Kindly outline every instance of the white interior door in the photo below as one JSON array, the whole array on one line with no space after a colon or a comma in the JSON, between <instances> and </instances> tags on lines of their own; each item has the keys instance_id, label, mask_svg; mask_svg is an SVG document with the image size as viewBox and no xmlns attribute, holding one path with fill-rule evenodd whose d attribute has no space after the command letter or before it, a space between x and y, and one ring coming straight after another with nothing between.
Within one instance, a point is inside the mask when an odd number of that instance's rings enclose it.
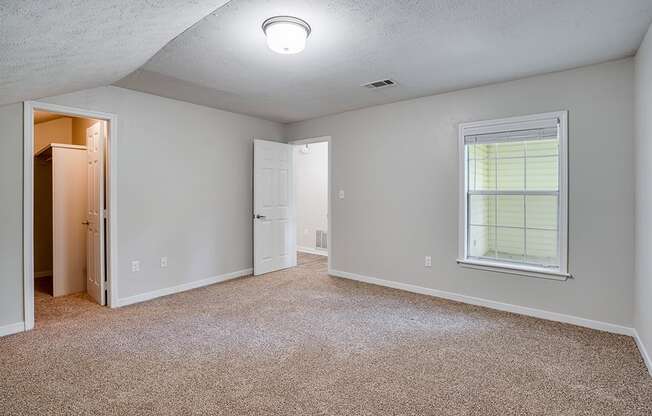
<instances>
[{"instance_id":1,"label":"white interior door","mask_svg":"<svg viewBox=\"0 0 652 416\"><path fill-rule=\"evenodd\" d=\"M285 268L296 266L296 222L293 192L293 176L292 145L262 140L254 140L254 204L253 208L254 220L254 276Z\"/></svg>"},{"instance_id":2,"label":"white interior door","mask_svg":"<svg viewBox=\"0 0 652 416\"><path fill-rule=\"evenodd\" d=\"M103 150L105 139L104 122L97 122L87 129L86 137L87 153L87 182L88 186L87 199L87 227L86 238L87 254L86 258L87 266L87 274L86 289L88 294L100 305L106 305L103 262L104 252L103 248L104 234L104 209Z\"/></svg>"}]
</instances>

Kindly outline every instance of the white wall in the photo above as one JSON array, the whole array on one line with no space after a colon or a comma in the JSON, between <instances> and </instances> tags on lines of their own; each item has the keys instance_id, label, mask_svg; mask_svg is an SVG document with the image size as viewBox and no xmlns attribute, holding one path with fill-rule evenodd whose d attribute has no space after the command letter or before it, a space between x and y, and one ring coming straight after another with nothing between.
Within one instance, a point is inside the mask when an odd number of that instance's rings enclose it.
<instances>
[{"instance_id":1,"label":"white wall","mask_svg":"<svg viewBox=\"0 0 652 416\"><path fill-rule=\"evenodd\" d=\"M0 107L0 235L0 334L4 326L14 324L23 320L22 239L22 202L23 118L23 109L21 104L15 104L7 106Z\"/></svg>"},{"instance_id":2,"label":"white wall","mask_svg":"<svg viewBox=\"0 0 652 416\"><path fill-rule=\"evenodd\" d=\"M333 192L332 223L334 245L331 254L334 269L628 326L634 323L634 115L634 61L629 59L584 68L365 109L289 125L286 131L292 139L332 135ZM251 139L266 137L283 137L284 127L276 123L108 86L49 99L45 101L119 114L119 294L122 298L199 279L251 267ZM570 109L570 269L575 279L560 282L460 268L455 262L457 251L457 127L460 122L557 110ZM0 327L22 321L22 105L0 106L0 193L2 200L0 224ZM638 140L639 197L637 202L639 227L646 227L649 192L642 193L647 184L647 133ZM649 39L638 56L639 90L649 91ZM636 322L640 334L649 342L649 299L639 297ZM638 291L649 290L648 260L638 255ZM640 114L646 114L650 94L639 94ZM141 273L131 273L129 263L133 259L142 260ZM158 269L159 256L169 256L170 268ZM433 269L423 268L423 255L433 255ZM639 233L639 252L646 253L647 245ZM641 122L638 133L649 131L649 122ZM346 190L345 200L335 199L338 189Z\"/></svg>"},{"instance_id":3,"label":"white wall","mask_svg":"<svg viewBox=\"0 0 652 416\"><path fill-rule=\"evenodd\" d=\"M631 327L633 322L634 182L633 154L634 132L634 64L632 58L584 68L364 109L292 124L286 133L291 139L331 135L332 178L331 257L332 269L373 277ZM562 282L463 268L456 264L458 240L458 182L457 131L458 123L552 111L569 110L570 195L569 218L570 269L574 279ZM433 267L429 269L423 267L425 255L432 255ZM339 189L345 190L345 200L335 198Z\"/></svg>"},{"instance_id":4,"label":"white wall","mask_svg":"<svg viewBox=\"0 0 652 416\"><path fill-rule=\"evenodd\" d=\"M297 246L301 249L317 250L326 252L328 251L316 248L316 230L328 231L328 221L327 217L328 205L328 142L321 142L308 144L309 154L301 151L304 146L294 146L295 175L297 210Z\"/></svg>"},{"instance_id":5,"label":"white wall","mask_svg":"<svg viewBox=\"0 0 652 416\"><path fill-rule=\"evenodd\" d=\"M118 295L123 298L252 267L252 140L256 138L283 137L283 126L277 123L114 87L104 87L41 100L53 103L118 114L118 154L119 280ZM0 107L0 192L2 199L0 234L0 326L22 321L22 144L22 107L18 105ZM132 274L129 262L136 259L141 260L141 272ZM166 270L159 267L160 256L169 256L169 266Z\"/></svg>"},{"instance_id":6,"label":"white wall","mask_svg":"<svg viewBox=\"0 0 652 416\"><path fill-rule=\"evenodd\" d=\"M639 50L636 59L636 274L634 322L642 344L648 355L647 360L648 366L652 372L652 363L648 354L652 354L652 258L651 254L652 250L652 29L650 29Z\"/></svg>"}]
</instances>

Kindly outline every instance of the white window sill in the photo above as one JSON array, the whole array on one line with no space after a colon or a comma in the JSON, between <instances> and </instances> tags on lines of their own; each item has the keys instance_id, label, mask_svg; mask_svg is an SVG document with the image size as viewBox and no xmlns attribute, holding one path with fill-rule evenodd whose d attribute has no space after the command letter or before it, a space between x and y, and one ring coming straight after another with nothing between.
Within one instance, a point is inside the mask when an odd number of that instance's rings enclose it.
<instances>
[{"instance_id":1,"label":"white window sill","mask_svg":"<svg viewBox=\"0 0 652 416\"><path fill-rule=\"evenodd\" d=\"M564 281L572 277L570 274L561 272L560 271L541 268L515 265L510 263L490 262L475 260L466 260L458 259L457 263L464 267L489 271L505 273L553 280Z\"/></svg>"}]
</instances>

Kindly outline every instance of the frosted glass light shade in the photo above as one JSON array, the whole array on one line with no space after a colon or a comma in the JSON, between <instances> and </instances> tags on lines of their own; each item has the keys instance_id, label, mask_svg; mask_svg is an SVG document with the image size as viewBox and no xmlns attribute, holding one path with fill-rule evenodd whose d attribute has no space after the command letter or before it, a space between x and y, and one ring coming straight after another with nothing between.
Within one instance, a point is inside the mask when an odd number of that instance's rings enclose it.
<instances>
[{"instance_id":1,"label":"frosted glass light shade","mask_svg":"<svg viewBox=\"0 0 652 416\"><path fill-rule=\"evenodd\" d=\"M304 21L295 17L285 16L278 16L267 19L264 23L262 27L267 39L267 45L273 51L282 54L295 54L304 50L306 45L306 41L311 31L310 26Z\"/></svg>"}]
</instances>

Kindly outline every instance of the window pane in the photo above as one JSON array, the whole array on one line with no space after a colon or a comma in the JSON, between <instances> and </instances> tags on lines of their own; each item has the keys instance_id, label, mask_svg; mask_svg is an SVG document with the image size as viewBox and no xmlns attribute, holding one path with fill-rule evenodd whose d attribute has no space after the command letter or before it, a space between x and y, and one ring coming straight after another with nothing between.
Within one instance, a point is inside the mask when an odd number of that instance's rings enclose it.
<instances>
[{"instance_id":1,"label":"window pane","mask_svg":"<svg viewBox=\"0 0 652 416\"><path fill-rule=\"evenodd\" d=\"M497 198L497 225L501 226L520 227L524 227L525 217L524 197L521 195L499 195Z\"/></svg>"},{"instance_id":2,"label":"window pane","mask_svg":"<svg viewBox=\"0 0 652 416\"><path fill-rule=\"evenodd\" d=\"M476 189L476 165L475 160L471 159L467 153L466 170L467 190L472 191Z\"/></svg>"},{"instance_id":3,"label":"window pane","mask_svg":"<svg viewBox=\"0 0 652 416\"><path fill-rule=\"evenodd\" d=\"M495 232L495 227L479 226L470 226L469 229L468 246L467 251L470 257L486 257L493 258L495 254L493 249L493 245Z\"/></svg>"},{"instance_id":4,"label":"window pane","mask_svg":"<svg viewBox=\"0 0 652 416\"><path fill-rule=\"evenodd\" d=\"M540 195L530 195L526 197L526 214L527 222L526 227L531 228L542 228L552 230L557 230L558 208L558 196Z\"/></svg>"},{"instance_id":5,"label":"window pane","mask_svg":"<svg viewBox=\"0 0 652 416\"><path fill-rule=\"evenodd\" d=\"M476 145L474 144L468 144L466 145L467 157L469 159L473 159L477 156L475 156L476 152L475 153Z\"/></svg>"},{"instance_id":6,"label":"window pane","mask_svg":"<svg viewBox=\"0 0 652 416\"><path fill-rule=\"evenodd\" d=\"M519 130L482 134L474 138L479 142L466 145L466 162L467 188L470 192L467 196L467 256L476 258L548 267L559 267L559 185L560 142L556 135L556 127L524 129L519 126Z\"/></svg>"},{"instance_id":7,"label":"window pane","mask_svg":"<svg viewBox=\"0 0 652 416\"><path fill-rule=\"evenodd\" d=\"M479 159L496 158L496 144L475 144L475 158Z\"/></svg>"},{"instance_id":8,"label":"window pane","mask_svg":"<svg viewBox=\"0 0 652 416\"><path fill-rule=\"evenodd\" d=\"M550 231L534 230L528 229L526 230L527 248L527 262L540 265L549 266L559 266L557 231Z\"/></svg>"},{"instance_id":9,"label":"window pane","mask_svg":"<svg viewBox=\"0 0 652 416\"><path fill-rule=\"evenodd\" d=\"M551 157L543 157L527 158L527 190L558 190L558 158L556 155Z\"/></svg>"},{"instance_id":10,"label":"window pane","mask_svg":"<svg viewBox=\"0 0 652 416\"><path fill-rule=\"evenodd\" d=\"M527 153L528 157L535 156L551 156L558 155L558 145L559 141L556 139L552 140L544 140L530 141L526 143Z\"/></svg>"},{"instance_id":11,"label":"window pane","mask_svg":"<svg viewBox=\"0 0 652 416\"><path fill-rule=\"evenodd\" d=\"M495 196L479 195L471 195L469 199L469 223L473 225L495 225L495 218L496 198Z\"/></svg>"},{"instance_id":12,"label":"window pane","mask_svg":"<svg viewBox=\"0 0 652 416\"><path fill-rule=\"evenodd\" d=\"M473 191L476 190L495 190L496 176L495 172L496 160L494 159L477 159L475 160L470 160L469 181L469 190Z\"/></svg>"},{"instance_id":13,"label":"window pane","mask_svg":"<svg viewBox=\"0 0 652 416\"><path fill-rule=\"evenodd\" d=\"M524 229L505 228L497 227L496 246L497 253L496 258L498 259L510 261L523 261L525 253Z\"/></svg>"},{"instance_id":14,"label":"window pane","mask_svg":"<svg viewBox=\"0 0 652 416\"><path fill-rule=\"evenodd\" d=\"M514 159L497 159L497 176L498 182L497 184L498 190L523 190L525 185L524 180L524 158L518 158Z\"/></svg>"},{"instance_id":15,"label":"window pane","mask_svg":"<svg viewBox=\"0 0 652 416\"><path fill-rule=\"evenodd\" d=\"M496 143L497 157L499 158L525 157L525 142L506 142L504 143Z\"/></svg>"}]
</instances>

